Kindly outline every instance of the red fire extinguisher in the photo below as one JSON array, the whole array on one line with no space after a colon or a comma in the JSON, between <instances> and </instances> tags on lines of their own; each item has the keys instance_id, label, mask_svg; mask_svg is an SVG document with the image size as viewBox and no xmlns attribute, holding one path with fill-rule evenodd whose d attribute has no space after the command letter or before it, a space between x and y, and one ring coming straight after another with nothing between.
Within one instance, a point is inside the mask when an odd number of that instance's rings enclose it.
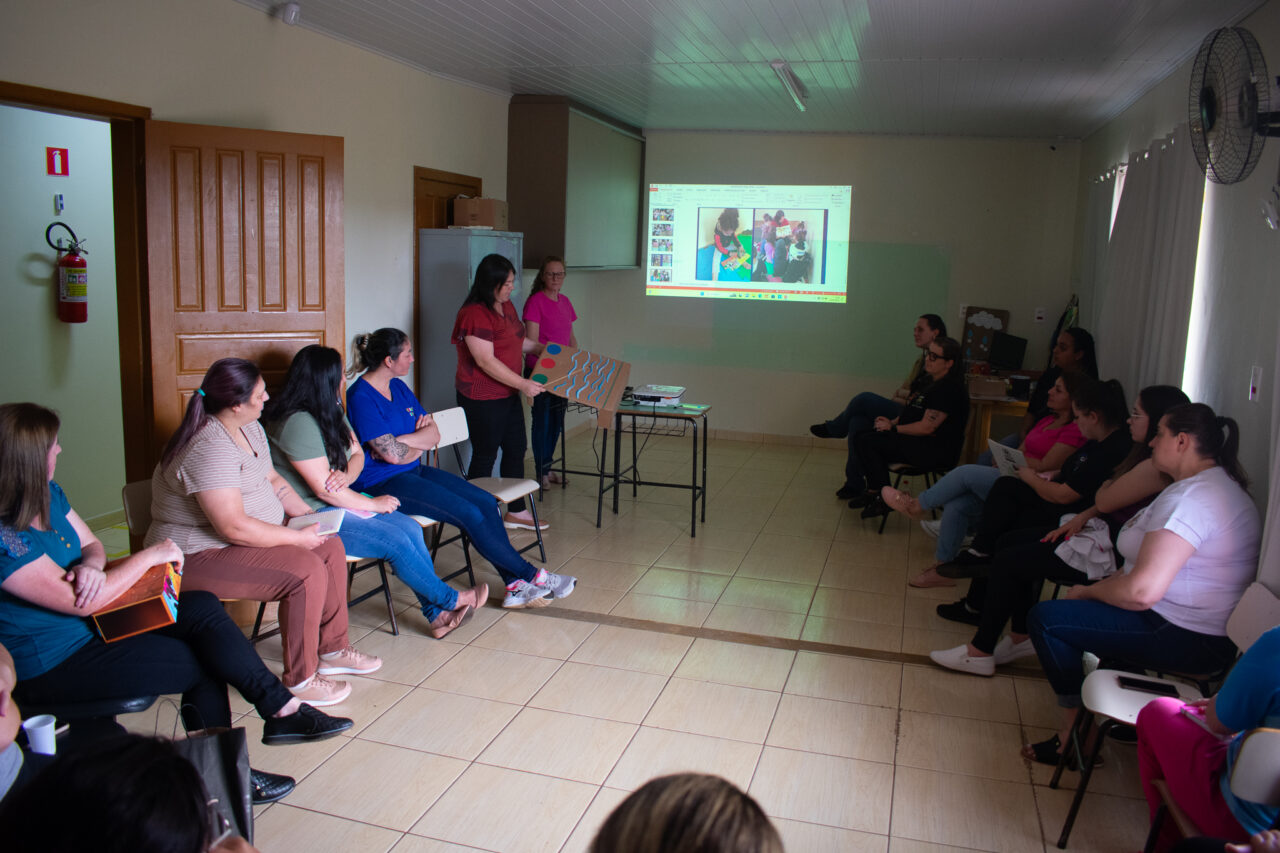
<instances>
[{"instance_id":1,"label":"red fire extinguisher","mask_svg":"<svg viewBox=\"0 0 1280 853\"><path fill-rule=\"evenodd\" d=\"M46 230L46 242L58 253L56 264L58 292L57 311L59 320L69 323L83 323L87 321L87 260L83 257L87 252L70 227L61 222L54 222ZM56 245L51 238L51 232L56 227L62 227L70 236L70 245L65 249L61 237Z\"/></svg>"}]
</instances>

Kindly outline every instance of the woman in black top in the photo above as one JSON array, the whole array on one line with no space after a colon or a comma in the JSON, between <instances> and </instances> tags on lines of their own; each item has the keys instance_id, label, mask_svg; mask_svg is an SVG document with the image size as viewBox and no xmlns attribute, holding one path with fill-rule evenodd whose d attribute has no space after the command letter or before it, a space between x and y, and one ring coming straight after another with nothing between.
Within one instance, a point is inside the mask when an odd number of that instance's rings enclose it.
<instances>
[{"instance_id":1,"label":"woman in black top","mask_svg":"<svg viewBox=\"0 0 1280 853\"><path fill-rule=\"evenodd\" d=\"M932 381L915 386L912 395L897 418L877 417L873 430L862 433L855 439L854 448L866 479L867 491L848 502L851 508L865 508L861 517L866 518L887 514L889 510L880 497L882 487L889 485L889 464L903 462L922 469L948 468L954 465L962 447L969 410L969 396L964 382L960 344L953 339L939 336L925 347L923 369Z\"/></svg>"},{"instance_id":2,"label":"woman in black top","mask_svg":"<svg viewBox=\"0 0 1280 853\"><path fill-rule=\"evenodd\" d=\"M940 575L953 578L975 577L968 594L958 603L938 605L937 613L944 618L976 625L980 620L980 609L986 595L985 579L1001 536L1009 531L1038 529L1042 536L1057 527L1063 514L1080 512L1092 505L1098 489L1125 459L1132 447L1132 437L1124 426L1128 412L1122 388L1116 380L1098 382L1085 379L1073 399L1073 408L1080 431L1089 441L1070 456L1052 480L1044 480L1035 471L1024 467L1014 476L1000 477L989 494L972 545L951 562L937 567Z\"/></svg>"}]
</instances>

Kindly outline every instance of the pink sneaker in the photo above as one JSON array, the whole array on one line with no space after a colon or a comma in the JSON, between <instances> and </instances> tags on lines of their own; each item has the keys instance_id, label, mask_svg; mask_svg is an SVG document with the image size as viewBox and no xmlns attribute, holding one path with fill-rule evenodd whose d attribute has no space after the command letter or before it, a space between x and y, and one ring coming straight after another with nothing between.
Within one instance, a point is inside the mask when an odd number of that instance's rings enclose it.
<instances>
[{"instance_id":1,"label":"pink sneaker","mask_svg":"<svg viewBox=\"0 0 1280 853\"><path fill-rule=\"evenodd\" d=\"M318 673L298 686L288 688L293 695L303 702L315 707L322 707L338 704L348 697L352 690L351 685L344 681L330 679Z\"/></svg>"},{"instance_id":2,"label":"pink sneaker","mask_svg":"<svg viewBox=\"0 0 1280 853\"><path fill-rule=\"evenodd\" d=\"M322 675L352 674L359 675L366 675L376 671L383 665L380 658L365 654L348 645L347 647L337 652L322 654L317 672Z\"/></svg>"}]
</instances>

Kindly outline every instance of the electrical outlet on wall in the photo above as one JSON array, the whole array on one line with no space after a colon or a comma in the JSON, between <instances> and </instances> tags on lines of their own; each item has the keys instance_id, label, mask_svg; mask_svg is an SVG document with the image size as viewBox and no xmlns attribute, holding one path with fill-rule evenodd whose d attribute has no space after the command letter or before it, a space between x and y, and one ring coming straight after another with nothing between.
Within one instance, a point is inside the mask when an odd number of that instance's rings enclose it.
<instances>
[{"instance_id":1,"label":"electrical outlet on wall","mask_svg":"<svg viewBox=\"0 0 1280 853\"><path fill-rule=\"evenodd\" d=\"M962 323L965 319L968 307L967 304L961 303L959 307L959 317Z\"/></svg>"},{"instance_id":2,"label":"electrical outlet on wall","mask_svg":"<svg viewBox=\"0 0 1280 853\"><path fill-rule=\"evenodd\" d=\"M1037 307L1034 311L1034 323L1041 323L1045 322L1046 316L1046 309L1043 307Z\"/></svg>"},{"instance_id":3,"label":"electrical outlet on wall","mask_svg":"<svg viewBox=\"0 0 1280 853\"><path fill-rule=\"evenodd\" d=\"M1259 397L1259 391L1261 386L1262 376L1262 368L1259 366L1252 366L1251 375L1248 393L1248 400L1256 402Z\"/></svg>"}]
</instances>

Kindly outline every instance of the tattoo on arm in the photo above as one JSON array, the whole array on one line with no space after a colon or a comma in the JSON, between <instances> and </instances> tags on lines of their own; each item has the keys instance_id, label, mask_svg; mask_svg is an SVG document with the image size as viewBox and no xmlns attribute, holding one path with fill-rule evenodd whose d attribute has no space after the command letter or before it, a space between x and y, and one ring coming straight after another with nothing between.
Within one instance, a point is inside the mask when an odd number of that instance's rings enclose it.
<instances>
[{"instance_id":1,"label":"tattoo on arm","mask_svg":"<svg viewBox=\"0 0 1280 853\"><path fill-rule=\"evenodd\" d=\"M407 456L413 454L413 449L401 442L392 434L388 433L372 440L370 445L380 458L389 463L396 464L404 462Z\"/></svg>"},{"instance_id":2,"label":"tattoo on arm","mask_svg":"<svg viewBox=\"0 0 1280 853\"><path fill-rule=\"evenodd\" d=\"M283 502L287 495L289 490L289 486L282 484L276 491L276 495L279 501Z\"/></svg>"}]
</instances>

